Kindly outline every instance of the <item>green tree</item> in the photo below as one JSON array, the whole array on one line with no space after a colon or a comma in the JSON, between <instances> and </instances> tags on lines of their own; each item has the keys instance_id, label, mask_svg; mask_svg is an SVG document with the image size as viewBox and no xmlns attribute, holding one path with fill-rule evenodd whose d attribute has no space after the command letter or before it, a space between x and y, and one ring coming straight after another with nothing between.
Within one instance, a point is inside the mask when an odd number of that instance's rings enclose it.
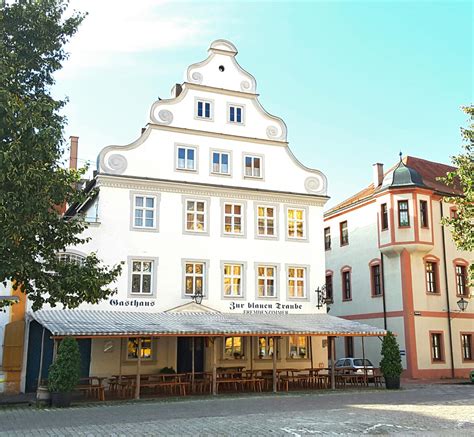
<instances>
[{"instance_id":1,"label":"green tree","mask_svg":"<svg viewBox=\"0 0 474 437\"><path fill-rule=\"evenodd\" d=\"M470 123L467 128L461 128L461 134L464 142L463 146L464 152L451 158L456 170L447 174L446 176L440 179L449 186L459 188L463 194L462 196L453 196L445 198L446 201L455 205L457 209L457 213L455 217L444 217L443 224L447 225L451 231L453 239L457 247L461 250L470 251L474 251L474 146L474 123L472 122L474 118L474 106L461 108L470 117ZM469 266L469 277L471 284L474 283L474 263Z\"/></svg>"},{"instance_id":2,"label":"green tree","mask_svg":"<svg viewBox=\"0 0 474 437\"><path fill-rule=\"evenodd\" d=\"M58 392L67 393L72 391L79 381L80 373L81 358L78 344L75 338L71 337L65 337L59 344L56 360L50 365L48 376L48 387L51 392Z\"/></svg>"},{"instance_id":3,"label":"green tree","mask_svg":"<svg viewBox=\"0 0 474 437\"><path fill-rule=\"evenodd\" d=\"M10 280L29 296L36 311L46 302L54 307L58 303L73 309L82 302L95 303L116 291L109 286L121 272L121 264L111 267L103 266L95 254L90 254L81 266L58 261L57 253L68 247L83 244L88 240L80 236L87 226L84 220L78 219L65 220L58 211L60 205L82 202L86 196L77 186L86 169L77 171L67 169L63 160L66 144L62 133L67 119L60 113L67 101L53 99L50 92L55 81L53 75L67 58L64 45L75 33L85 15L74 11L69 17L65 17L68 0L18 0L0 5L0 140L0 283Z\"/></svg>"}]
</instances>

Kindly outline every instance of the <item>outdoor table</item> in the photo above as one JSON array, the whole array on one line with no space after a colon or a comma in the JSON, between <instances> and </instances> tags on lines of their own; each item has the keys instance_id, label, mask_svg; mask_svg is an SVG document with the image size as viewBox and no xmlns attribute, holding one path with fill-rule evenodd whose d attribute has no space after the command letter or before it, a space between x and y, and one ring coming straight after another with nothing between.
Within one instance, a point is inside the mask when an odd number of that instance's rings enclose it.
<instances>
[{"instance_id":1,"label":"outdoor table","mask_svg":"<svg viewBox=\"0 0 474 437\"><path fill-rule=\"evenodd\" d=\"M79 383L76 387L77 390L84 392L86 396L90 395L95 397L99 400L104 401L105 399L105 389L102 383L102 381L108 378L104 377L97 377L93 376L89 377L80 378Z\"/></svg>"}]
</instances>

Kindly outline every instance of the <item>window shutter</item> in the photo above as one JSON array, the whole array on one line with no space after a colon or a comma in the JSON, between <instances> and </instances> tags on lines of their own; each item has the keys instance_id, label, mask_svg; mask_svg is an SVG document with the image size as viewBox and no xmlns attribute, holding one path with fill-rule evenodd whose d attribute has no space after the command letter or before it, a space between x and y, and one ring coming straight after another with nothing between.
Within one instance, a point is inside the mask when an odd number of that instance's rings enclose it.
<instances>
[{"instance_id":1,"label":"window shutter","mask_svg":"<svg viewBox=\"0 0 474 437\"><path fill-rule=\"evenodd\" d=\"M4 338L3 365L3 371L18 371L22 368L25 321L23 320L8 323L5 327Z\"/></svg>"}]
</instances>

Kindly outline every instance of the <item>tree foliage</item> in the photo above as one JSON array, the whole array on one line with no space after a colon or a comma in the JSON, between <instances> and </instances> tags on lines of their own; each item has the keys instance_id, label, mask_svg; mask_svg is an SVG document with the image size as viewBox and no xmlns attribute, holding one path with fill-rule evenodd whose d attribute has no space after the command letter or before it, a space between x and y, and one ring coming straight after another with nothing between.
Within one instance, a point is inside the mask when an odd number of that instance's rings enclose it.
<instances>
[{"instance_id":1,"label":"tree foliage","mask_svg":"<svg viewBox=\"0 0 474 437\"><path fill-rule=\"evenodd\" d=\"M48 388L50 392L57 392L68 393L72 391L79 381L80 375L81 358L78 344L75 338L69 337L65 337L59 345L56 360L50 365L48 376Z\"/></svg>"},{"instance_id":2,"label":"tree foliage","mask_svg":"<svg viewBox=\"0 0 474 437\"><path fill-rule=\"evenodd\" d=\"M458 249L468 251L474 251L474 144L474 106L463 107L463 111L470 117L470 123L467 128L461 128L461 134L464 142L463 146L464 152L451 158L456 170L447 174L447 176L440 179L450 186L457 186L461 188L463 196L452 196L445 199L446 201L455 205L457 209L457 213L455 217L445 217L442 222L449 227L451 231L453 239ZM470 283L474 283L474 265L471 264L469 270Z\"/></svg>"},{"instance_id":3,"label":"tree foliage","mask_svg":"<svg viewBox=\"0 0 474 437\"><path fill-rule=\"evenodd\" d=\"M391 378L400 376L403 370L401 359L399 346L395 337L392 332L388 331L386 336L383 338L382 347L381 353L383 357L380 363L380 369L384 377L388 377Z\"/></svg>"},{"instance_id":4,"label":"tree foliage","mask_svg":"<svg viewBox=\"0 0 474 437\"><path fill-rule=\"evenodd\" d=\"M63 132L66 120L61 113L67 100L55 100L51 95L51 88L54 84L54 75L68 55L63 46L76 32L85 15L75 12L66 18L67 0L19 0L6 4L0 3L0 16L2 32L0 38L0 274L0 281L10 280L28 294L34 309L39 309L45 303L55 306L58 302L71 309L83 302L95 303L115 292L109 286L121 272L121 264L110 268L102 265L95 254L90 254L82 265L70 265L58 260L57 253L69 247L84 244L88 240L80 236L87 226L83 219L65 220L58 212L58 206L83 201L85 195L77 187L86 170L68 170L62 161L66 147Z\"/></svg>"}]
</instances>

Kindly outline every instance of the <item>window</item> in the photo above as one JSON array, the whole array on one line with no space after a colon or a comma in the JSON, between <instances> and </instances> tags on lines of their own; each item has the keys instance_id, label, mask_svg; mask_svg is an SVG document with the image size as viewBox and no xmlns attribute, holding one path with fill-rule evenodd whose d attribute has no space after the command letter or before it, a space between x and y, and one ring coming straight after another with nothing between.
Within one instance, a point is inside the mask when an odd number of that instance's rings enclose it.
<instances>
[{"instance_id":1,"label":"window","mask_svg":"<svg viewBox=\"0 0 474 437\"><path fill-rule=\"evenodd\" d=\"M247 177L261 178L262 176L262 158L257 156L245 155L244 158L244 168L245 166L244 176Z\"/></svg>"},{"instance_id":2,"label":"window","mask_svg":"<svg viewBox=\"0 0 474 437\"><path fill-rule=\"evenodd\" d=\"M354 356L354 344L353 337L345 337L345 351L346 357L353 358Z\"/></svg>"},{"instance_id":3,"label":"window","mask_svg":"<svg viewBox=\"0 0 474 437\"><path fill-rule=\"evenodd\" d=\"M193 296L197 293L201 293L205 295L204 283L205 279L205 263L201 262L185 262L185 295L189 296Z\"/></svg>"},{"instance_id":4,"label":"window","mask_svg":"<svg viewBox=\"0 0 474 437\"><path fill-rule=\"evenodd\" d=\"M440 333L431 333L431 345L432 357L432 361L443 361L444 359L442 353L442 334Z\"/></svg>"},{"instance_id":5,"label":"window","mask_svg":"<svg viewBox=\"0 0 474 437\"><path fill-rule=\"evenodd\" d=\"M154 196L134 195L133 227L138 228L152 229L156 227L156 197Z\"/></svg>"},{"instance_id":6,"label":"window","mask_svg":"<svg viewBox=\"0 0 474 437\"><path fill-rule=\"evenodd\" d=\"M380 264L375 264L370 267L371 271L371 275L372 293L373 296L381 296L382 294L381 273L381 268Z\"/></svg>"},{"instance_id":7,"label":"window","mask_svg":"<svg viewBox=\"0 0 474 437\"><path fill-rule=\"evenodd\" d=\"M450 217L451 219L455 219L458 218L458 213L456 208L455 207L451 207L450 210Z\"/></svg>"},{"instance_id":8,"label":"window","mask_svg":"<svg viewBox=\"0 0 474 437\"><path fill-rule=\"evenodd\" d=\"M227 152L212 151L212 168L211 172L215 174L230 175L230 154Z\"/></svg>"},{"instance_id":9,"label":"window","mask_svg":"<svg viewBox=\"0 0 474 437\"><path fill-rule=\"evenodd\" d=\"M410 227L409 214L408 200L401 200L399 201L398 202L398 218L399 226L402 227Z\"/></svg>"},{"instance_id":10,"label":"window","mask_svg":"<svg viewBox=\"0 0 474 437\"><path fill-rule=\"evenodd\" d=\"M297 239L302 239L306 238L305 214L305 210L303 209L287 208L287 234L288 238Z\"/></svg>"},{"instance_id":11,"label":"window","mask_svg":"<svg viewBox=\"0 0 474 437\"><path fill-rule=\"evenodd\" d=\"M243 337L224 337L224 359L240 359L244 357L244 341Z\"/></svg>"},{"instance_id":12,"label":"window","mask_svg":"<svg viewBox=\"0 0 474 437\"><path fill-rule=\"evenodd\" d=\"M436 262L432 261L428 261L425 263L426 279L426 284L427 292L432 293L437 293L439 292L438 288L437 279L437 269L438 267Z\"/></svg>"},{"instance_id":13,"label":"window","mask_svg":"<svg viewBox=\"0 0 474 437\"><path fill-rule=\"evenodd\" d=\"M429 226L428 217L428 202L424 200L420 200L420 223L421 227L426 228L430 227Z\"/></svg>"},{"instance_id":14,"label":"window","mask_svg":"<svg viewBox=\"0 0 474 437\"><path fill-rule=\"evenodd\" d=\"M472 350L473 348L473 338L472 334L461 334L462 359L466 361L470 361L473 360Z\"/></svg>"},{"instance_id":15,"label":"window","mask_svg":"<svg viewBox=\"0 0 474 437\"><path fill-rule=\"evenodd\" d=\"M85 258L83 255L76 254L72 253L62 252L56 254L58 261L59 261L63 263L69 263L74 264L79 266L83 265Z\"/></svg>"},{"instance_id":16,"label":"window","mask_svg":"<svg viewBox=\"0 0 474 437\"><path fill-rule=\"evenodd\" d=\"M389 226L388 221L388 211L387 204L385 203L381 205L381 229L383 230L387 230Z\"/></svg>"},{"instance_id":17,"label":"window","mask_svg":"<svg viewBox=\"0 0 474 437\"><path fill-rule=\"evenodd\" d=\"M326 292L326 297L328 302L333 303L333 278L332 273L327 273L325 278Z\"/></svg>"},{"instance_id":18,"label":"window","mask_svg":"<svg viewBox=\"0 0 474 437\"><path fill-rule=\"evenodd\" d=\"M127 343L127 360L138 360L139 338L135 337L129 337ZM141 338L141 359L148 360L152 359L152 338Z\"/></svg>"},{"instance_id":19,"label":"window","mask_svg":"<svg viewBox=\"0 0 474 437\"><path fill-rule=\"evenodd\" d=\"M243 212L244 206L241 204L224 203L224 234L233 234L242 235L244 231L243 230Z\"/></svg>"},{"instance_id":20,"label":"window","mask_svg":"<svg viewBox=\"0 0 474 437\"><path fill-rule=\"evenodd\" d=\"M289 266L288 269L288 294L290 298L306 298L306 267L297 267Z\"/></svg>"},{"instance_id":21,"label":"window","mask_svg":"<svg viewBox=\"0 0 474 437\"><path fill-rule=\"evenodd\" d=\"M197 232L207 232L206 219L207 209L207 205L206 201L202 200L186 200L186 231Z\"/></svg>"},{"instance_id":22,"label":"window","mask_svg":"<svg viewBox=\"0 0 474 437\"><path fill-rule=\"evenodd\" d=\"M276 297L276 266L269 266L259 265L257 268L257 281L258 297Z\"/></svg>"},{"instance_id":23,"label":"window","mask_svg":"<svg viewBox=\"0 0 474 437\"><path fill-rule=\"evenodd\" d=\"M273 337L268 336L258 337L258 357L261 359L269 358L273 356L274 346L273 341ZM278 344L277 346L277 357L278 355Z\"/></svg>"},{"instance_id":24,"label":"window","mask_svg":"<svg viewBox=\"0 0 474 437\"><path fill-rule=\"evenodd\" d=\"M342 285L343 297L343 301L347 301L352 299L351 290L351 270L347 270L342 272Z\"/></svg>"},{"instance_id":25,"label":"window","mask_svg":"<svg viewBox=\"0 0 474 437\"><path fill-rule=\"evenodd\" d=\"M239 124L243 123L243 106L229 105L229 122L233 123L237 123Z\"/></svg>"},{"instance_id":26,"label":"window","mask_svg":"<svg viewBox=\"0 0 474 437\"><path fill-rule=\"evenodd\" d=\"M325 249L326 251L331 249L331 240L330 227L326 227L324 230L324 241Z\"/></svg>"},{"instance_id":27,"label":"window","mask_svg":"<svg viewBox=\"0 0 474 437\"><path fill-rule=\"evenodd\" d=\"M223 276L224 286L224 296L231 297L242 297L242 274L243 268L242 264L224 264L223 266L224 278Z\"/></svg>"},{"instance_id":28,"label":"window","mask_svg":"<svg viewBox=\"0 0 474 437\"><path fill-rule=\"evenodd\" d=\"M131 290L131 294L152 294L153 261L147 260L132 260Z\"/></svg>"},{"instance_id":29,"label":"window","mask_svg":"<svg viewBox=\"0 0 474 437\"><path fill-rule=\"evenodd\" d=\"M468 291L466 278L467 278L466 266L457 264L455 265L456 283L456 291L458 296L468 296Z\"/></svg>"},{"instance_id":30,"label":"window","mask_svg":"<svg viewBox=\"0 0 474 437\"><path fill-rule=\"evenodd\" d=\"M196 148L183 146L177 146L177 159L176 168L180 170L188 170L195 171L197 167L196 162L196 154L197 156Z\"/></svg>"},{"instance_id":31,"label":"window","mask_svg":"<svg viewBox=\"0 0 474 437\"><path fill-rule=\"evenodd\" d=\"M212 120L212 102L203 100L197 100L196 103L197 101L196 107L197 105L196 116L199 118Z\"/></svg>"},{"instance_id":32,"label":"window","mask_svg":"<svg viewBox=\"0 0 474 437\"><path fill-rule=\"evenodd\" d=\"M347 221L344 221L340 223L340 244L341 246L348 245L349 243L349 237L348 230Z\"/></svg>"},{"instance_id":33,"label":"window","mask_svg":"<svg viewBox=\"0 0 474 437\"><path fill-rule=\"evenodd\" d=\"M257 206L257 233L259 236L272 237L276 235L275 228L276 224L275 221L276 219L275 208L270 206Z\"/></svg>"},{"instance_id":34,"label":"window","mask_svg":"<svg viewBox=\"0 0 474 437\"><path fill-rule=\"evenodd\" d=\"M289 357L295 359L305 359L308 357L307 338L306 336L289 336Z\"/></svg>"}]
</instances>

